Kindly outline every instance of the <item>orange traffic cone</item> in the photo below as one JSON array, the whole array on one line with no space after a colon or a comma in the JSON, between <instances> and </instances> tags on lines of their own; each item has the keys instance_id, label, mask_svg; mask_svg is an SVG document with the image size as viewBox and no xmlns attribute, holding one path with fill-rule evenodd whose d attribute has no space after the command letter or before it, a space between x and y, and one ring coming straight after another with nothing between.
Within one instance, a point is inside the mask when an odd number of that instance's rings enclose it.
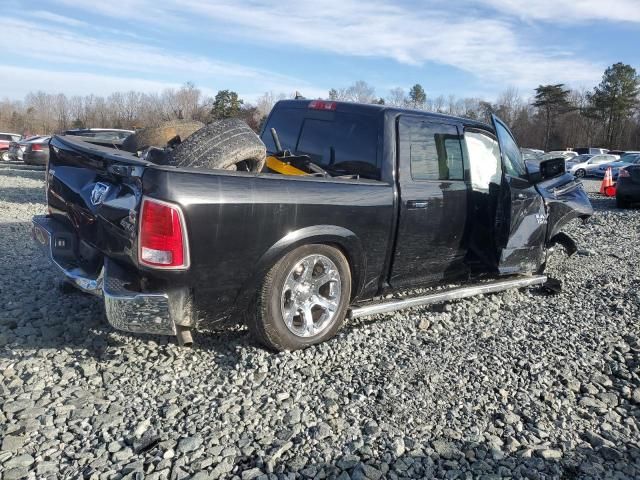
<instances>
[{"instance_id":1,"label":"orange traffic cone","mask_svg":"<svg viewBox=\"0 0 640 480\"><path fill-rule=\"evenodd\" d=\"M607 188L613 187L612 171L612 168L608 167L605 174L604 178L601 184L600 191L599 193L606 196Z\"/></svg>"}]
</instances>

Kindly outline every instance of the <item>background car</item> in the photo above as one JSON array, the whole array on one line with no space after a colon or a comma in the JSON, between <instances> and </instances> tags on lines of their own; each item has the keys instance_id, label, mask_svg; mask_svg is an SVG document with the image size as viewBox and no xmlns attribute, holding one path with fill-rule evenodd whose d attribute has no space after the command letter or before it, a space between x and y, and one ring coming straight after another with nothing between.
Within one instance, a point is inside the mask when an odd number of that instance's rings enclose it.
<instances>
[{"instance_id":1,"label":"background car","mask_svg":"<svg viewBox=\"0 0 640 480\"><path fill-rule=\"evenodd\" d=\"M22 136L18 134L12 133L0 133L0 159L4 161L9 161L9 152L8 152L11 142L17 142L21 140Z\"/></svg>"},{"instance_id":2,"label":"background car","mask_svg":"<svg viewBox=\"0 0 640 480\"><path fill-rule=\"evenodd\" d=\"M117 129L97 128L87 128L83 129L73 129L65 131L63 135L81 136L83 141L103 146L114 148L120 148L125 139L135 132L132 130Z\"/></svg>"},{"instance_id":3,"label":"background car","mask_svg":"<svg viewBox=\"0 0 640 480\"><path fill-rule=\"evenodd\" d=\"M615 155L603 154L598 154L592 156L585 161L579 162L571 162L567 169L570 173L579 178L594 175L600 165L618 161L619 157Z\"/></svg>"},{"instance_id":4,"label":"background car","mask_svg":"<svg viewBox=\"0 0 640 480\"><path fill-rule=\"evenodd\" d=\"M626 208L630 206L630 204L640 201L640 157L638 163L630 165L620 169L616 186L616 205L620 208Z\"/></svg>"},{"instance_id":5,"label":"background car","mask_svg":"<svg viewBox=\"0 0 640 480\"><path fill-rule=\"evenodd\" d=\"M593 154L579 154L581 155L574 156L565 160L565 163L566 171L570 171L571 168L576 165L587 161L595 155Z\"/></svg>"},{"instance_id":6,"label":"background car","mask_svg":"<svg viewBox=\"0 0 640 480\"><path fill-rule=\"evenodd\" d=\"M548 152L541 156L540 160L545 160L555 158L563 158L566 160L570 160L579 155L575 152L566 150L560 151L552 151Z\"/></svg>"},{"instance_id":7,"label":"background car","mask_svg":"<svg viewBox=\"0 0 640 480\"><path fill-rule=\"evenodd\" d=\"M620 170L631 165L639 164L640 160L640 153L628 153L619 158L619 160L601 165L593 172L593 175L599 178L604 178L605 175L608 168L611 168L612 176L614 180L618 177Z\"/></svg>"},{"instance_id":8,"label":"background car","mask_svg":"<svg viewBox=\"0 0 640 480\"><path fill-rule=\"evenodd\" d=\"M27 137L17 142L11 142L9 146L8 155L8 161L23 161L23 154L29 142L37 141L45 136L39 135Z\"/></svg>"},{"instance_id":9,"label":"background car","mask_svg":"<svg viewBox=\"0 0 640 480\"><path fill-rule=\"evenodd\" d=\"M614 153L604 148L596 147L577 147L572 150L579 154L590 154L594 155L599 154Z\"/></svg>"},{"instance_id":10,"label":"background car","mask_svg":"<svg viewBox=\"0 0 640 480\"><path fill-rule=\"evenodd\" d=\"M25 149L22 155L23 163L31 165L45 165L48 163L49 155L49 142L51 138L50 136L45 136L26 143Z\"/></svg>"},{"instance_id":11,"label":"background car","mask_svg":"<svg viewBox=\"0 0 640 480\"><path fill-rule=\"evenodd\" d=\"M544 151L535 149L525 148L520 148L524 160L526 161L533 160L541 160L544 153Z\"/></svg>"}]
</instances>

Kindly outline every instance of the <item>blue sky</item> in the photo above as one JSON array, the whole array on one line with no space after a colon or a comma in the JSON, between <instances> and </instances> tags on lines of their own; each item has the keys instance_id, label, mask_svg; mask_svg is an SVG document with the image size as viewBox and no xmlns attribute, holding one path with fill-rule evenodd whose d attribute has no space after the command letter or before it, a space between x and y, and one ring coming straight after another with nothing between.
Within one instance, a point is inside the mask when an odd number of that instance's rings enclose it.
<instances>
[{"instance_id":1,"label":"blue sky","mask_svg":"<svg viewBox=\"0 0 640 480\"><path fill-rule=\"evenodd\" d=\"M267 91L289 95L297 90L309 97L326 96L329 87L344 88L360 78L375 86L377 96L386 97L391 89L421 83L429 95L479 96L490 100L509 87L515 87L526 99L540 83L564 83L577 88L593 88L608 65L621 61L640 69L640 0L411 0L278 0L131 0L111 1L45 0L37 1L3 0L3 24L0 36L0 97L21 98L29 91L63 92L69 95L106 94L116 91L135 90L154 92L191 81L210 95L221 89L233 89L250 101Z\"/></svg>"}]
</instances>

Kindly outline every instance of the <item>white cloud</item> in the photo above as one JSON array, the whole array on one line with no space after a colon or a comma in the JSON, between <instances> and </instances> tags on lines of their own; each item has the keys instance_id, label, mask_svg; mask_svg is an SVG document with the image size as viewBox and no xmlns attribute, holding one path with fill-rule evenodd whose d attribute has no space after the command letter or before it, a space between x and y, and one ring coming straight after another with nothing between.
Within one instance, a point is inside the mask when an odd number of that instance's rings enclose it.
<instances>
[{"instance_id":1,"label":"white cloud","mask_svg":"<svg viewBox=\"0 0 640 480\"><path fill-rule=\"evenodd\" d=\"M68 95L86 95L93 94L106 96L116 91L128 91L133 90L151 93L160 92L167 88L176 88L180 85L170 83L125 76L114 76L83 72L55 71L33 68L27 68L4 65L0 65L0 76L3 80L2 96L10 98L23 98L28 92L43 91L50 93L64 93Z\"/></svg>"},{"instance_id":2,"label":"white cloud","mask_svg":"<svg viewBox=\"0 0 640 480\"><path fill-rule=\"evenodd\" d=\"M480 0L480 2L492 7L501 12L511 14L525 19L542 20L554 23L571 23L600 20L605 21L640 23L640 0Z\"/></svg>"},{"instance_id":3,"label":"white cloud","mask_svg":"<svg viewBox=\"0 0 640 480\"><path fill-rule=\"evenodd\" d=\"M314 88L308 82L289 76L266 70L211 59L182 52L168 51L137 41L106 40L62 28L10 19L3 22L3 34L0 38L0 50L11 52L19 52L22 59L28 58L56 63L57 70L63 70L65 66L72 66L74 70L87 70L104 74L103 78L115 78L117 75L104 72L123 72L125 77L142 77L155 76L168 83L167 78L179 79L175 83L183 83L191 80L200 85L209 85L215 88L242 88L253 91L258 88L266 90L291 91Z\"/></svg>"},{"instance_id":4,"label":"white cloud","mask_svg":"<svg viewBox=\"0 0 640 480\"><path fill-rule=\"evenodd\" d=\"M78 2L74 0L55 0L61 4L86 11L87 15L117 18L121 29L154 34L155 40L139 39L130 42L115 40L123 36L110 36L108 40L97 38L97 31L87 34L12 20L5 20L0 45L23 52L29 57L95 67L148 75L157 72L161 78L169 78L177 71L186 80L215 79L224 81L213 85L222 88L238 85L250 92L269 90L283 91L324 92L308 82L288 75L215 60L209 57L151 46L165 43L165 37L182 35L187 28L214 52L217 39L255 44L257 56L262 46L276 46L355 57L388 58L407 65L437 64L451 66L469 73L487 85L486 91L497 91L510 84L525 90L547 82L562 82L576 86L593 84L598 81L607 62L574 54L568 43L560 50L544 46L544 42L527 37L518 19L553 22L608 20L640 21L640 0L463 0L457 4L442 0L410 4L403 0L317 0L313 3L294 0L215 0L124 0L117 2ZM364 76L355 70L340 73L355 80ZM65 24L59 17L56 23ZM487 13L487 6L495 13Z\"/></svg>"},{"instance_id":5,"label":"white cloud","mask_svg":"<svg viewBox=\"0 0 640 480\"><path fill-rule=\"evenodd\" d=\"M89 25L85 22L81 21L74 18L61 15L47 11L39 10L28 13L31 18L36 18L51 22L59 23L67 26L76 27L85 27Z\"/></svg>"},{"instance_id":6,"label":"white cloud","mask_svg":"<svg viewBox=\"0 0 640 480\"><path fill-rule=\"evenodd\" d=\"M390 58L405 64L420 65L430 62L457 67L484 80L526 88L550 81L575 83L590 82L598 78L603 69L593 62L554 53L525 43L511 24L504 20L473 16L458 9L415 6L411 7L374 0L321 0L310 4L293 0L283 0L275 4L266 0L238 1L223 0L212 3L201 0L180 0L181 8L211 19L227 34L242 39L301 47L344 55ZM286 29L281 23L286 17Z\"/></svg>"}]
</instances>

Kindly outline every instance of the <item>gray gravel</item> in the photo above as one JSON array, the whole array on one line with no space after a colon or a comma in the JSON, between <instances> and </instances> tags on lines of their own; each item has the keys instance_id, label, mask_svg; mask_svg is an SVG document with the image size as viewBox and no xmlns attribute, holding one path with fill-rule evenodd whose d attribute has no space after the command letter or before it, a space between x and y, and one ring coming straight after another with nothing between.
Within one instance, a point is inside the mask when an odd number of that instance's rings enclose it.
<instances>
[{"instance_id":1,"label":"gray gravel","mask_svg":"<svg viewBox=\"0 0 640 480\"><path fill-rule=\"evenodd\" d=\"M0 167L0 418L2 480L26 478L268 479L285 478L393 479L398 478L631 478L640 476L640 409L639 244L640 211L615 209L611 200L592 195L597 214L590 224L572 224L571 232L580 242L581 253L570 259L559 253L552 260L548 273L565 281L561 295L547 297L538 290L515 291L350 322L334 341L296 353L271 354L250 344L244 329L203 332L192 349L178 348L171 339L118 333L106 324L99 300L79 293L63 295L57 290L55 273L28 236L30 216L44 212L43 173Z\"/></svg>"}]
</instances>

